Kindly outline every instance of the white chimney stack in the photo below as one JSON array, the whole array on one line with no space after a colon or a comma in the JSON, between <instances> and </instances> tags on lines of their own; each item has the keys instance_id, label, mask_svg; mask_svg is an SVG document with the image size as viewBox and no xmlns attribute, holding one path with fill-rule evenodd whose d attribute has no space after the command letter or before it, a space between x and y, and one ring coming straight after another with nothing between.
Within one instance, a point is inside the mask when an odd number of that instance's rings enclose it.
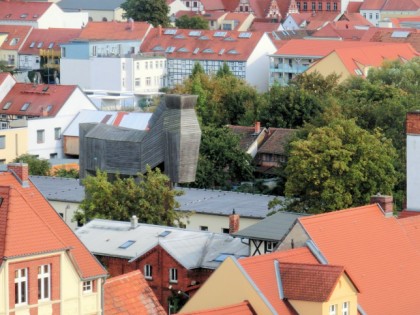
<instances>
[{"instance_id":1,"label":"white chimney stack","mask_svg":"<svg viewBox=\"0 0 420 315\"><path fill-rule=\"evenodd\" d=\"M136 215L133 215L130 221L131 221L131 227L129 228L134 229L137 227L138 223L138 219Z\"/></svg>"},{"instance_id":2,"label":"white chimney stack","mask_svg":"<svg viewBox=\"0 0 420 315\"><path fill-rule=\"evenodd\" d=\"M420 111L416 111L407 113L406 120L406 124L407 146L406 151L407 155L406 159L407 159L406 171L407 177L407 205L406 209L409 211L416 211L420 212Z\"/></svg>"}]
</instances>

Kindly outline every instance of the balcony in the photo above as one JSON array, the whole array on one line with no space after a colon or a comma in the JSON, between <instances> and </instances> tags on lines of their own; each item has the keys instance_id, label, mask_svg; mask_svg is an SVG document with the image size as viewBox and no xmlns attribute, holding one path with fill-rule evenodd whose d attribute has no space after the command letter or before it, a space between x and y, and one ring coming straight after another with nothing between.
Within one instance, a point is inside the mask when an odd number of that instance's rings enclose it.
<instances>
[{"instance_id":1,"label":"balcony","mask_svg":"<svg viewBox=\"0 0 420 315\"><path fill-rule=\"evenodd\" d=\"M293 73L297 74L302 73L308 69L310 67L306 65L301 65L295 64L291 65L287 64L271 64L270 67L270 72L287 73Z\"/></svg>"}]
</instances>

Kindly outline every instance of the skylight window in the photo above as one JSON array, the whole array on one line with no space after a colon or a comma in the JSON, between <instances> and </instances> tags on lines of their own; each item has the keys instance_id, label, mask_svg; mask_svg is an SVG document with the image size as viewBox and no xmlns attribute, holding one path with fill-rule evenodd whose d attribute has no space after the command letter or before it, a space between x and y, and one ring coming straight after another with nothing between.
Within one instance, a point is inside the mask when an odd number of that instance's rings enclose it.
<instances>
[{"instance_id":1,"label":"skylight window","mask_svg":"<svg viewBox=\"0 0 420 315\"><path fill-rule=\"evenodd\" d=\"M213 261L218 262L222 262L228 258L228 257L232 257L234 255L230 254L220 254L220 255L216 257Z\"/></svg>"},{"instance_id":2,"label":"skylight window","mask_svg":"<svg viewBox=\"0 0 420 315\"><path fill-rule=\"evenodd\" d=\"M49 113L51 110L53 106L54 105L48 105L46 109L46 113L47 111Z\"/></svg>"},{"instance_id":3,"label":"skylight window","mask_svg":"<svg viewBox=\"0 0 420 315\"><path fill-rule=\"evenodd\" d=\"M135 243L137 241L131 240L129 240L127 241L118 247L122 249L126 249Z\"/></svg>"},{"instance_id":4,"label":"skylight window","mask_svg":"<svg viewBox=\"0 0 420 315\"><path fill-rule=\"evenodd\" d=\"M20 18L25 18L29 15L25 13L23 14L21 14Z\"/></svg>"},{"instance_id":5,"label":"skylight window","mask_svg":"<svg viewBox=\"0 0 420 315\"><path fill-rule=\"evenodd\" d=\"M252 33L250 32L243 32L239 34L238 38L250 38L252 35Z\"/></svg>"},{"instance_id":6,"label":"skylight window","mask_svg":"<svg viewBox=\"0 0 420 315\"><path fill-rule=\"evenodd\" d=\"M156 51L164 51L164 48L162 46L158 45L159 46L156 46L151 50Z\"/></svg>"},{"instance_id":7,"label":"skylight window","mask_svg":"<svg viewBox=\"0 0 420 315\"><path fill-rule=\"evenodd\" d=\"M171 233L172 232L167 230L165 231L164 231L157 236L161 237L165 237Z\"/></svg>"},{"instance_id":8,"label":"skylight window","mask_svg":"<svg viewBox=\"0 0 420 315\"><path fill-rule=\"evenodd\" d=\"M391 35L392 38L407 38L410 33L409 31L394 31Z\"/></svg>"},{"instance_id":9,"label":"skylight window","mask_svg":"<svg viewBox=\"0 0 420 315\"><path fill-rule=\"evenodd\" d=\"M49 49L53 48L54 44L55 43L51 42L48 47L48 49Z\"/></svg>"},{"instance_id":10,"label":"skylight window","mask_svg":"<svg viewBox=\"0 0 420 315\"><path fill-rule=\"evenodd\" d=\"M179 39L185 39L185 36L183 34L179 34L175 36L174 37L174 38Z\"/></svg>"},{"instance_id":11,"label":"skylight window","mask_svg":"<svg viewBox=\"0 0 420 315\"><path fill-rule=\"evenodd\" d=\"M206 36L201 36L200 35L199 40L208 40L210 39Z\"/></svg>"},{"instance_id":12,"label":"skylight window","mask_svg":"<svg viewBox=\"0 0 420 315\"><path fill-rule=\"evenodd\" d=\"M37 48L41 48L43 46L43 42L39 42L37 46Z\"/></svg>"},{"instance_id":13,"label":"skylight window","mask_svg":"<svg viewBox=\"0 0 420 315\"><path fill-rule=\"evenodd\" d=\"M171 46L167 47L166 51L167 53L171 53L175 51L175 47Z\"/></svg>"},{"instance_id":14,"label":"skylight window","mask_svg":"<svg viewBox=\"0 0 420 315\"><path fill-rule=\"evenodd\" d=\"M235 39L231 37L227 37L222 40L226 41L235 41Z\"/></svg>"},{"instance_id":15,"label":"skylight window","mask_svg":"<svg viewBox=\"0 0 420 315\"><path fill-rule=\"evenodd\" d=\"M19 38L13 38L10 43L11 46L15 45L19 42Z\"/></svg>"},{"instance_id":16,"label":"skylight window","mask_svg":"<svg viewBox=\"0 0 420 315\"><path fill-rule=\"evenodd\" d=\"M222 55L224 53L225 49L223 48L219 51L219 55Z\"/></svg>"},{"instance_id":17,"label":"skylight window","mask_svg":"<svg viewBox=\"0 0 420 315\"><path fill-rule=\"evenodd\" d=\"M189 52L189 50L184 47L183 47L179 49L178 48L178 52Z\"/></svg>"},{"instance_id":18,"label":"skylight window","mask_svg":"<svg viewBox=\"0 0 420 315\"><path fill-rule=\"evenodd\" d=\"M3 106L3 110L5 110L9 109L12 103L13 102L8 102Z\"/></svg>"},{"instance_id":19,"label":"skylight window","mask_svg":"<svg viewBox=\"0 0 420 315\"><path fill-rule=\"evenodd\" d=\"M199 52L199 48L195 48L193 52L193 54L197 54Z\"/></svg>"},{"instance_id":20,"label":"skylight window","mask_svg":"<svg viewBox=\"0 0 420 315\"><path fill-rule=\"evenodd\" d=\"M239 52L234 49L229 50L227 53L230 54L239 54Z\"/></svg>"},{"instance_id":21,"label":"skylight window","mask_svg":"<svg viewBox=\"0 0 420 315\"><path fill-rule=\"evenodd\" d=\"M167 29L164 31L164 35L175 35L177 31L176 29Z\"/></svg>"},{"instance_id":22,"label":"skylight window","mask_svg":"<svg viewBox=\"0 0 420 315\"><path fill-rule=\"evenodd\" d=\"M22 111L26 111L28 108L30 104L31 103L28 102L24 103L20 110Z\"/></svg>"},{"instance_id":23,"label":"skylight window","mask_svg":"<svg viewBox=\"0 0 420 315\"><path fill-rule=\"evenodd\" d=\"M355 73L360 76L362 76L363 73L362 72L360 69L354 69Z\"/></svg>"},{"instance_id":24,"label":"skylight window","mask_svg":"<svg viewBox=\"0 0 420 315\"><path fill-rule=\"evenodd\" d=\"M189 32L189 36L192 36L197 37L201 35L201 31L194 30Z\"/></svg>"},{"instance_id":25,"label":"skylight window","mask_svg":"<svg viewBox=\"0 0 420 315\"><path fill-rule=\"evenodd\" d=\"M215 32L213 36L216 37L225 37L227 33L228 32L218 31L216 32Z\"/></svg>"},{"instance_id":26,"label":"skylight window","mask_svg":"<svg viewBox=\"0 0 420 315\"><path fill-rule=\"evenodd\" d=\"M28 47L33 48L35 46L35 42L31 42L30 46Z\"/></svg>"},{"instance_id":27,"label":"skylight window","mask_svg":"<svg viewBox=\"0 0 420 315\"><path fill-rule=\"evenodd\" d=\"M208 48L209 49L205 49L204 48L203 53L213 53L214 51L212 49Z\"/></svg>"}]
</instances>

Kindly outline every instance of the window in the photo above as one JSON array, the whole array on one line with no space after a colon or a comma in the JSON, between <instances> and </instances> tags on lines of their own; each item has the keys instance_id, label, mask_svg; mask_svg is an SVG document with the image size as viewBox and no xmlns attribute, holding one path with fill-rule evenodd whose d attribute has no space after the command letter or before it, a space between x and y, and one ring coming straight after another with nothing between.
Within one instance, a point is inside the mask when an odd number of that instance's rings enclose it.
<instances>
[{"instance_id":1,"label":"window","mask_svg":"<svg viewBox=\"0 0 420 315\"><path fill-rule=\"evenodd\" d=\"M28 47L33 48L35 46L35 42L31 42L30 46Z\"/></svg>"},{"instance_id":2,"label":"window","mask_svg":"<svg viewBox=\"0 0 420 315\"><path fill-rule=\"evenodd\" d=\"M0 149L5 149L6 144L5 141L5 136L3 135L4 136L0 136Z\"/></svg>"},{"instance_id":3,"label":"window","mask_svg":"<svg viewBox=\"0 0 420 315\"><path fill-rule=\"evenodd\" d=\"M61 55L62 57L66 57L66 48L64 47L62 47Z\"/></svg>"},{"instance_id":4,"label":"window","mask_svg":"<svg viewBox=\"0 0 420 315\"><path fill-rule=\"evenodd\" d=\"M41 300L50 299L50 291L51 286L50 281L50 266L51 265L47 264L46 265L42 265L38 267L38 300Z\"/></svg>"},{"instance_id":5,"label":"window","mask_svg":"<svg viewBox=\"0 0 420 315\"><path fill-rule=\"evenodd\" d=\"M43 42L39 42L37 46L37 48L41 48L43 46Z\"/></svg>"},{"instance_id":6,"label":"window","mask_svg":"<svg viewBox=\"0 0 420 315\"><path fill-rule=\"evenodd\" d=\"M146 61L145 64L145 69L148 69L148 61Z\"/></svg>"},{"instance_id":7,"label":"window","mask_svg":"<svg viewBox=\"0 0 420 315\"><path fill-rule=\"evenodd\" d=\"M3 106L3 110L5 110L9 109L12 103L13 102L8 102Z\"/></svg>"},{"instance_id":8,"label":"window","mask_svg":"<svg viewBox=\"0 0 420 315\"><path fill-rule=\"evenodd\" d=\"M322 11L322 2L318 2L318 10L321 11Z\"/></svg>"},{"instance_id":9,"label":"window","mask_svg":"<svg viewBox=\"0 0 420 315\"><path fill-rule=\"evenodd\" d=\"M277 243L277 242L266 241L265 244L265 253L273 252L275 247L276 247Z\"/></svg>"},{"instance_id":10,"label":"window","mask_svg":"<svg viewBox=\"0 0 420 315\"><path fill-rule=\"evenodd\" d=\"M329 315L337 315L337 305L333 304L335 305L330 305L329 310Z\"/></svg>"},{"instance_id":11,"label":"window","mask_svg":"<svg viewBox=\"0 0 420 315\"><path fill-rule=\"evenodd\" d=\"M155 68L158 69L159 67L159 61L156 60L155 63Z\"/></svg>"},{"instance_id":12,"label":"window","mask_svg":"<svg viewBox=\"0 0 420 315\"><path fill-rule=\"evenodd\" d=\"M372 17L372 13L369 13L369 18L371 21Z\"/></svg>"},{"instance_id":13,"label":"window","mask_svg":"<svg viewBox=\"0 0 420 315\"><path fill-rule=\"evenodd\" d=\"M135 78L135 86L140 87L141 83L141 79L139 78Z\"/></svg>"},{"instance_id":14,"label":"window","mask_svg":"<svg viewBox=\"0 0 420 315\"><path fill-rule=\"evenodd\" d=\"M177 283L178 282L177 279L178 281L177 269L175 268L170 268L169 271L169 282L173 283Z\"/></svg>"},{"instance_id":15,"label":"window","mask_svg":"<svg viewBox=\"0 0 420 315\"><path fill-rule=\"evenodd\" d=\"M26 111L28 108L30 104L31 103L28 102L24 103L20 110L22 111Z\"/></svg>"},{"instance_id":16,"label":"window","mask_svg":"<svg viewBox=\"0 0 420 315\"><path fill-rule=\"evenodd\" d=\"M131 240L129 240L127 241L121 245L120 244L119 248L124 249L128 248L129 247L135 243L137 241Z\"/></svg>"},{"instance_id":17,"label":"window","mask_svg":"<svg viewBox=\"0 0 420 315\"><path fill-rule=\"evenodd\" d=\"M342 309L342 315L349 315L349 302L347 301L345 302L343 302Z\"/></svg>"},{"instance_id":18,"label":"window","mask_svg":"<svg viewBox=\"0 0 420 315\"><path fill-rule=\"evenodd\" d=\"M335 1L333 4L334 11L337 11L338 7L337 3Z\"/></svg>"},{"instance_id":19,"label":"window","mask_svg":"<svg viewBox=\"0 0 420 315\"><path fill-rule=\"evenodd\" d=\"M329 1L327 4L326 10L329 11L331 10L331 4Z\"/></svg>"},{"instance_id":20,"label":"window","mask_svg":"<svg viewBox=\"0 0 420 315\"><path fill-rule=\"evenodd\" d=\"M376 13L376 20L379 20L379 13Z\"/></svg>"},{"instance_id":21,"label":"window","mask_svg":"<svg viewBox=\"0 0 420 315\"><path fill-rule=\"evenodd\" d=\"M307 2L303 2L303 11L307 11Z\"/></svg>"},{"instance_id":22,"label":"window","mask_svg":"<svg viewBox=\"0 0 420 315\"><path fill-rule=\"evenodd\" d=\"M48 47L48 49L52 49L54 45L54 42L51 42Z\"/></svg>"},{"instance_id":23,"label":"window","mask_svg":"<svg viewBox=\"0 0 420 315\"><path fill-rule=\"evenodd\" d=\"M96 46L92 46L92 55L95 56L97 55L97 47Z\"/></svg>"},{"instance_id":24,"label":"window","mask_svg":"<svg viewBox=\"0 0 420 315\"><path fill-rule=\"evenodd\" d=\"M222 233L227 234L229 234L229 228L222 228Z\"/></svg>"},{"instance_id":25,"label":"window","mask_svg":"<svg viewBox=\"0 0 420 315\"><path fill-rule=\"evenodd\" d=\"M144 274L145 278L151 280L152 278L152 265L148 264L147 263L144 267Z\"/></svg>"},{"instance_id":26,"label":"window","mask_svg":"<svg viewBox=\"0 0 420 315\"><path fill-rule=\"evenodd\" d=\"M136 62L136 69L139 70L140 68L140 62Z\"/></svg>"},{"instance_id":27,"label":"window","mask_svg":"<svg viewBox=\"0 0 420 315\"><path fill-rule=\"evenodd\" d=\"M150 61L150 69L153 69L153 61Z\"/></svg>"},{"instance_id":28,"label":"window","mask_svg":"<svg viewBox=\"0 0 420 315\"><path fill-rule=\"evenodd\" d=\"M201 226L199 227L201 231L208 231L208 226Z\"/></svg>"},{"instance_id":29,"label":"window","mask_svg":"<svg viewBox=\"0 0 420 315\"><path fill-rule=\"evenodd\" d=\"M83 284L83 292L86 293L92 292L92 282L91 280L89 281L84 281Z\"/></svg>"},{"instance_id":30,"label":"window","mask_svg":"<svg viewBox=\"0 0 420 315\"><path fill-rule=\"evenodd\" d=\"M55 140L57 140L61 139L61 128L59 127L55 128L54 129Z\"/></svg>"},{"instance_id":31,"label":"window","mask_svg":"<svg viewBox=\"0 0 420 315\"><path fill-rule=\"evenodd\" d=\"M122 78L122 87L125 87L125 78Z\"/></svg>"},{"instance_id":32,"label":"window","mask_svg":"<svg viewBox=\"0 0 420 315\"><path fill-rule=\"evenodd\" d=\"M151 84L151 77L146 77L146 86L150 86Z\"/></svg>"},{"instance_id":33,"label":"window","mask_svg":"<svg viewBox=\"0 0 420 315\"><path fill-rule=\"evenodd\" d=\"M312 11L315 11L316 9L316 4L317 3L313 2L312 1L311 6Z\"/></svg>"},{"instance_id":34,"label":"window","mask_svg":"<svg viewBox=\"0 0 420 315\"><path fill-rule=\"evenodd\" d=\"M15 271L15 304L26 304L28 301L28 284L27 286L28 280L27 270L26 268L24 269L19 269Z\"/></svg>"},{"instance_id":35,"label":"window","mask_svg":"<svg viewBox=\"0 0 420 315\"><path fill-rule=\"evenodd\" d=\"M122 65L122 70L125 71L125 62L123 62Z\"/></svg>"},{"instance_id":36,"label":"window","mask_svg":"<svg viewBox=\"0 0 420 315\"><path fill-rule=\"evenodd\" d=\"M45 139L45 130L37 130L37 143L44 143Z\"/></svg>"}]
</instances>

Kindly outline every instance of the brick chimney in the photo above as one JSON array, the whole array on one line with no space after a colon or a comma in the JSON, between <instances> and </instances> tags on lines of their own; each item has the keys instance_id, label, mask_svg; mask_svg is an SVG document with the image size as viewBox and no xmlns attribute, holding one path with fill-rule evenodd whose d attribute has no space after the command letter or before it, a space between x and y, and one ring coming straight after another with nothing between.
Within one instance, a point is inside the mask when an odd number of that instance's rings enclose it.
<instances>
[{"instance_id":1,"label":"brick chimney","mask_svg":"<svg viewBox=\"0 0 420 315\"><path fill-rule=\"evenodd\" d=\"M386 195L382 195L378 193L377 195L371 196L370 203L373 204L379 204L380 208L381 207L385 214L385 217L392 217L393 215L393 197L391 196Z\"/></svg>"},{"instance_id":2,"label":"brick chimney","mask_svg":"<svg viewBox=\"0 0 420 315\"><path fill-rule=\"evenodd\" d=\"M162 26L160 25L158 25L157 29L158 27L158 37L161 37L162 33Z\"/></svg>"},{"instance_id":3,"label":"brick chimney","mask_svg":"<svg viewBox=\"0 0 420 315\"><path fill-rule=\"evenodd\" d=\"M420 212L420 195L418 192L418 188L420 184L420 111L416 111L407 113L406 118L406 161L407 199L407 211L416 211Z\"/></svg>"},{"instance_id":4,"label":"brick chimney","mask_svg":"<svg viewBox=\"0 0 420 315\"><path fill-rule=\"evenodd\" d=\"M233 209L232 213L229 217L229 234L231 234L237 232L239 229L240 220L240 216L239 215L235 213L235 209Z\"/></svg>"},{"instance_id":5,"label":"brick chimney","mask_svg":"<svg viewBox=\"0 0 420 315\"><path fill-rule=\"evenodd\" d=\"M257 122L255 122L255 126L254 130L255 134L259 134L261 130L261 126L259 121Z\"/></svg>"},{"instance_id":6,"label":"brick chimney","mask_svg":"<svg viewBox=\"0 0 420 315\"><path fill-rule=\"evenodd\" d=\"M29 168L27 163L23 163L19 162L21 163L9 163L7 167L9 172L11 172L22 185L24 187L29 187L29 180L28 182L29 176Z\"/></svg>"}]
</instances>

